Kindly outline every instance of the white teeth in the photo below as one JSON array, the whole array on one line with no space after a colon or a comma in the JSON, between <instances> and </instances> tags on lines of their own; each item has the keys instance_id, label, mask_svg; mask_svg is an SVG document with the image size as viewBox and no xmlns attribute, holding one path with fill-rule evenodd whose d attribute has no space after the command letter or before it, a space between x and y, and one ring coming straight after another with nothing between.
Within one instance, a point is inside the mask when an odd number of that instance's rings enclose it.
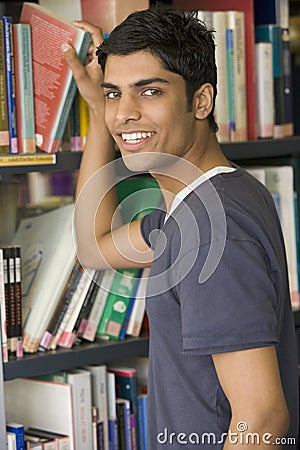
<instances>
[{"instance_id":1,"label":"white teeth","mask_svg":"<svg viewBox=\"0 0 300 450\"><path fill-rule=\"evenodd\" d=\"M135 132L133 133L122 133L122 139L127 142L132 143L138 143L141 139L145 139L152 136L153 133L151 132Z\"/></svg>"}]
</instances>

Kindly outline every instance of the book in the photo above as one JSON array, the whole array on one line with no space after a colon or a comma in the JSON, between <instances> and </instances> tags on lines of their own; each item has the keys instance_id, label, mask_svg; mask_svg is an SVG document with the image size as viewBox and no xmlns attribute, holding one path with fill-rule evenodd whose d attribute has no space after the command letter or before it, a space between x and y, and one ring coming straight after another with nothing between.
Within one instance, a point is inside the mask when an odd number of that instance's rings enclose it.
<instances>
[{"instance_id":1,"label":"book","mask_svg":"<svg viewBox=\"0 0 300 450\"><path fill-rule=\"evenodd\" d=\"M7 93L6 86L5 57L4 30L4 26L3 21L0 21L0 154L9 154L10 139L8 123L8 117Z\"/></svg>"},{"instance_id":2,"label":"book","mask_svg":"<svg viewBox=\"0 0 300 450\"><path fill-rule=\"evenodd\" d=\"M131 412L130 401L127 399L117 397L116 402L117 416L118 426L119 450L132 450L132 444L131 421Z\"/></svg>"},{"instance_id":3,"label":"book","mask_svg":"<svg viewBox=\"0 0 300 450\"><path fill-rule=\"evenodd\" d=\"M84 150L88 131L90 118L89 117L89 108L87 103L79 93L78 101L79 111L79 126L80 134L81 150Z\"/></svg>"},{"instance_id":4,"label":"book","mask_svg":"<svg viewBox=\"0 0 300 450\"><path fill-rule=\"evenodd\" d=\"M91 381L92 403L97 409L97 419L98 423L97 427L99 428L99 423L101 424L103 445L104 450L109 450L108 423L108 411L107 388L107 365L89 365L82 367L86 370L90 372L91 376Z\"/></svg>"},{"instance_id":5,"label":"book","mask_svg":"<svg viewBox=\"0 0 300 450\"><path fill-rule=\"evenodd\" d=\"M246 82L246 93L247 103L246 107L247 111L248 129L248 139L256 139L257 135L256 124L257 124L256 115L256 96L252 94L256 91L255 56L254 12L253 0L201 0L201 9L212 11L223 11L232 10L243 11L245 16L245 34ZM190 10L199 8L199 2L196 0L173 0L172 4L177 9L181 9Z\"/></svg>"},{"instance_id":6,"label":"book","mask_svg":"<svg viewBox=\"0 0 300 450\"><path fill-rule=\"evenodd\" d=\"M59 433L52 432L45 430L32 427L30 427L25 430L25 435L27 436L27 440L29 436L34 437L36 437L47 440L47 442L53 442L54 444L54 450L70 450L70 437ZM46 448L45 443L42 449Z\"/></svg>"},{"instance_id":7,"label":"book","mask_svg":"<svg viewBox=\"0 0 300 450\"><path fill-rule=\"evenodd\" d=\"M123 321L122 327L120 332L119 339L122 340L126 338L128 324L131 316L132 314L133 307L136 300L137 291L140 283L140 278L143 271L142 268L139 272L138 279L135 284L128 306L125 317Z\"/></svg>"},{"instance_id":8,"label":"book","mask_svg":"<svg viewBox=\"0 0 300 450\"><path fill-rule=\"evenodd\" d=\"M261 9L261 6L257 0L254 0L255 24L258 25L274 24L280 26L281 30L282 48L283 79L284 91L284 136L292 136L294 132L293 125L293 94L292 71L290 40L290 27L289 0L267 0L265 7Z\"/></svg>"},{"instance_id":9,"label":"book","mask_svg":"<svg viewBox=\"0 0 300 450\"><path fill-rule=\"evenodd\" d=\"M71 151L80 151L82 150L81 143L80 131L79 114L79 92L77 91L74 98L70 113L70 147Z\"/></svg>"},{"instance_id":10,"label":"book","mask_svg":"<svg viewBox=\"0 0 300 450\"><path fill-rule=\"evenodd\" d=\"M138 397L138 409L139 419L140 441L140 450L147 450L147 398L148 398L147 394L139 394Z\"/></svg>"},{"instance_id":11,"label":"book","mask_svg":"<svg viewBox=\"0 0 300 450\"><path fill-rule=\"evenodd\" d=\"M27 378L20 378L13 380L6 381L4 386L6 407L6 420L9 422L18 422L23 424L25 429L31 427L42 429L46 431L58 433L70 437L70 450L75 450L74 437L74 425L72 401L72 387L68 384L57 383Z\"/></svg>"},{"instance_id":12,"label":"book","mask_svg":"<svg viewBox=\"0 0 300 450\"><path fill-rule=\"evenodd\" d=\"M76 255L72 234L73 212L73 204L71 204L31 218L26 218L22 220L12 241L12 245L20 245L22 250L22 304L23 326L23 347L25 351L33 353L37 351L46 328L58 302L75 263Z\"/></svg>"},{"instance_id":13,"label":"book","mask_svg":"<svg viewBox=\"0 0 300 450\"><path fill-rule=\"evenodd\" d=\"M10 422L6 424L6 431L14 433L16 437L16 450L25 450L25 443L24 432L24 428L23 424L15 422Z\"/></svg>"},{"instance_id":14,"label":"book","mask_svg":"<svg viewBox=\"0 0 300 450\"><path fill-rule=\"evenodd\" d=\"M21 250L20 246L15 245L12 249L13 260L14 280L14 293L15 307L14 307L16 327L16 336L17 340L16 345L16 354L17 358L23 357L23 337L22 314L22 303L21 280Z\"/></svg>"},{"instance_id":15,"label":"book","mask_svg":"<svg viewBox=\"0 0 300 450\"><path fill-rule=\"evenodd\" d=\"M297 269L296 240L296 234L294 216L294 170L292 166L285 165L287 166L271 166L265 167L266 175L266 185L271 192L278 192L280 196L281 218L281 224L286 248L291 298L291 303L294 308L299 308L299 293Z\"/></svg>"},{"instance_id":16,"label":"book","mask_svg":"<svg viewBox=\"0 0 300 450\"><path fill-rule=\"evenodd\" d=\"M2 16L1 19L3 23L4 35L4 47L6 75L7 106L7 111L9 134L10 149L10 153L14 154L18 153L18 148L16 114L15 80L14 57L13 39L12 26L12 16Z\"/></svg>"},{"instance_id":17,"label":"book","mask_svg":"<svg viewBox=\"0 0 300 450\"><path fill-rule=\"evenodd\" d=\"M126 331L126 334L136 337L140 335L142 324L145 312L145 307L146 289L149 275L150 271L150 268L144 268L141 275L136 294L134 303Z\"/></svg>"},{"instance_id":18,"label":"book","mask_svg":"<svg viewBox=\"0 0 300 450\"><path fill-rule=\"evenodd\" d=\"M67 326L68 322L70 318L73 313L79 293L83 288L83 283L81 279L85 269L81 266L79 270L80 273L74 284L74 289L71 289L69 294L67 294L68 299L62 311L60 316L56 327L56 331L51 340L48 348L55 349L58 345L60 341L61 337Z\"/></svg>"},{"instance_id":19,"label":"book","mask_svg":"<svg viewBox=\"0 0 300 450\"><path fill-rule=\"evenodd\" d=\"M70 43L77 51L79 58L83 61L86 56L90 41L90 35L63 18L36 4L24 2L19 22L30 24L32 33L32 50L33 68L36 139L37 147L41 150L50 153L59 151L62 139L76 91L76 86L71 71L64 58L61 46L64 42ZM51 49L49 54L49 44Z\"/></svg>"},{"instance_id":20,"label":"book","mask_svg":"<svg viewBox=\"0 0 300 450\"><path fill-rule=\"evenodd\" d=\"M119 340L121 330L132 295L135 289L135 285L138 281L140 273L140 269L120 269L115 272L114 279L107 300L99 325L97 331L97 337L115 340Z\"/></svg>"},{"instance_id":21,"label":"book","mask_svg":"<svg viewBox=\"0 0 300 450\"><path fill-rule=\"evenodd\" d=\"M139 420L138 413L137 390L137 373L135 368L126 366L109 366L107 371L114 373L115 377L116 395L118 399L118 397L126 399L130 401L130 406L131 414L133 414L135 423L135 430L136 432L133 438L135 442L139 442Z\"/></svg>"},{"instance_id":22,"label":"book","mask_svg":"<svg viewBox=\"0 0 300 450\"><path fill-rule=\"evenodd\" d=\"M282 54L282 47L281 30L280 26L272 24L266 25L259 25L255 27L255 38L256 42L270 42L272 45L273 78L274 100L274 138L281 138L285 136L285 129L284 122L285 124L284 105L284 90Z\"/></svg>"},{"instance_id":23,"label":"book","mask_svg":"<svg viewBox=\"0 0 300 450\"><path fill-rule=\"evenodd\" d=\"M97 330L108 296L114 277L114 271L110 269L105 269L103 272L100 284L97 291L95 300L89 315L87 323L86 328L82 336L86 340L93 342L96 336Z\"/></svg>"},{"instance_id":24,"label":"book","mask_svg":"<svg viewBox=\"0 0 300 450\"><path fill-rule=\"evenodd\" d=\"M3 250L4 249L0 248L0 306L1 328L1 335L2 357L2 361L7 363L8 359L8 355L7 336L7 329L6 310L5 287L4 283L5 283L4 273L3 256Z\"/></svg>"},{"instance_id":25,"label":"book","mask_svg":"<svg viewBox=\"0 0 300 450\"><path fill-rule=\"evenodd\" d=\"M4 278L5 299L6 307L7 329L7 339L8 351L9 357L16 356L17 346L17 325L15 307L16 303L15 298L14 259L14 251L12 246L3 247L3 256Z\"/></svg>"},{"instance_id":26,"label":"book","mask_svg":"<svg viewBox=\"0 0 300 450\"><path fill-rule=\"evenodd\" d=\"M103 0L100 2L96 2L93 0L81 0L82 18L102 27L103 32L106 34L110 33L112 29L125 19L128 15L136 10L148 9L150 5L149 0L128 0L125 2L122 0Z\"/></svg>"},{"instance_id":27,"label":"book","mask_svg":"<svg viewBox=\"0 0 300 450\"><path fill-rule=\"evenodd\" d=\"M100 270L96 270L95 272L81 310L74 327L74 331L72 331L76 333L75 343L79 345L82 340L82 338L88 324L88 319L96 299L97 294L99 289L99 285L103 276L104 271Z\"/></svg>"},{"instance_id":28,"label":"book","mask_svg":"<svg viewBox=\"0 0 300 450\"><path fill-rule=\"evenodd\" d=\"M88 371L81 369L74 369L68 372L68 382L72 387L73 412L74 418L75 440L75 446L76 450L91 450L93 445L92 442L92 413L91 390L91 375Z\"/></svg>"},{"instance_id":29,"label":"book","mask_svg":"<svg viewBox=\"0 0 300 450\"><path fill-rule=\"evenodd\" d=\"M68 300L70 300L79 279L82 273L82 269L80 263L76 258L76 262L62 293L46 329L40 343L40 350L44 350L49 349L53 336L55 336L57 332L68 305Z\"/></svg>"},{"instance_id":30,"label":"book","mask_svg":"<svg viewBox=\"0 0 300 450\"><path fill-rule=\"evenodd\" d=\"M246 141L248 136L247 125L247 114L246 79L246 55L244 13L243 11L228 10L227 13L227 29L231 31L232 63L232 79L233 83L231 87L233 98L233 113L234 131L232 140L237 141Z\"/></svg>"},{"instance_id":31,"label":"book","mask_svg":"<svg viewBox=\"0 0 300 450\"><path fill-rule=\"evenodd\" d=\"M108 416L108 424L109 446L109 450L119 450L118 445L118 425L117 421L116 400L116 393L115 374L112 372L107 372L107 394Z\"/></svg>"},{"instance_id":32,"label":"book","mask_svg":"<svg viewBox=\"0 0 300 450\"><path fill-rule=\"evenodd\" d=\"M15 433L10 432L6 431L6 450L16 450L16 437Z\"/></svg>"},{"instance_id":33,"label":"book","mask_svg":"<svg viewBox=\"0 0 300 450\"><path fill-rule=\"evenodd\" d=\"M76 290L73 295L72 304L74 301L74 307L72 311L69 316L66 326L62 334L58 345L62 347L70 348L72 347L76 337L76 332L74 328L79 314L81 310L86 298L95 273L95 269L85 269L82 275Z\"/></svg>"},{"instance_id":34,"label":"book","mask_svg":"<svg viewBox=\"0 0 300 450\"><path fill-rule=\"evenodd\" d=\"M272 138L274 134L274 98L273 75L272 43L268 42L260 42L255 44L256 54L256 67L257 83L256 85L257 89L256 93L257 99L257 118L258 138Z\"/></svg>"},{"instance_id":35,"label":"book","mask_svg":"<svg viewBox=\"0 0 300 450\"><path fill-rule=\"evenodd\" d=\"M229 128L228 95L227 65L226 48L227 13L223 11L212 11L212 28L216 30L214 37L215 39L215 54L218 78L217 89L217 94L215 106L215 111L216 121L218 125L218 130L217 135L219 142L229 142Z\"/></svg>"},{"instance_id":36,"label":"book","mask_svg":"<svg viewBox=\"0 0 300 450\"><path fill-rule=\"evenodd\" d=\"M16 100L16 112L17 128L18 150L19 153L33 153L36 151L35 132L35 117L34 106L33 75L32 60L31 37L31 27L27 24L19 24L13 24L13 40L14 50L15 72Z\"/></svg>"}]
</instances>

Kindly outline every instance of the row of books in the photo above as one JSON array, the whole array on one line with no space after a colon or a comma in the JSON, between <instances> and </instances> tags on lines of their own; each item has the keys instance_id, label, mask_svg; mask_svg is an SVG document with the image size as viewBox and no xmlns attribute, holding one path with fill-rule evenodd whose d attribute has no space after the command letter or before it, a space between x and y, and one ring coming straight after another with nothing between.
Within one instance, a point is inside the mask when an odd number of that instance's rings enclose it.
<instances>
[{"instance_id":1,"label":"row of books","mask_svg":"<svg viewBox=\"0 0 300 450\"><path fill-rule=\"evenodd\" d=\"M226 67L227 59L231 62L234 55L234 32L228 31L229 41L233 46L226 49L226 33L218 25L216 16L214 12L242 11L245 19L239 24L240 30L239 38L244 40L244 44L237 42L236 47L239 51L239 59L242 71L239 75L240 80L244 67L246 80L246 93L239 94L242 98L237 101L246 105L247 139L257 139L260 135L262 130L258 123L257 104L259 100L256 94L257 90L255 47L256 40L255 31L256 26L276 25L281 27L282 44L284 56L282 60L281 73L284 72L283 79L285 100L284 115L284 123L290 125L279 128L284 130L285 135L292 133L293 125L291 106L292 102L291 65L289 46L289 0L266 0L263 7L259 0L217 0L201 0L201 4L196 0L173 0L172 4L178 9L189 10L201 8L208 23L213 25L217 32L215 34L217 63L218 69L218 88L219 104L216 100L216 118L220 125L219 139L223 142L228 141L228 121L221 118L227 113L227 109L221 113L217 111L227 102L225 93L227 85L227 71ZM229 69L229 77L234 76L234 62ZM232 102L231 112L237 107ZM232 129L237 125L229 122ZM213 18L209 19L211 11ZM273 128L274 136L277 137ZM234 132L232 137L236 138ZM246 114L242 111L243 117ZM225 132L222 130L225 125ZM277 93L275 98L277 103Z\"/></svg>"},{"instance_id":2,"label":"row of books","mask_svg":"<svg viewBox=\"0 0 300 450\"><path fill-rule=\"evenodd\" d=\"M4 363L8 361L9 356L23 357L22 334L22 316L21 293L21 251L20 246L7 246L0 248L0 303L2 355Z\"/></svg>"},{"instance_id":3,"label":"row of books","mask_svg":"<svg viewBox=\"0 0 300 450\"><path fill-rule=\"evenodd\" d=\"M300 310L300 304L299 290L300 284L300 253L299 240L298 199L296 192L294 190L294 169L291 165L275 166L272 165L268 166L257 166L253 167L247 166L246 169L255 177L268 188L273 197L281 224L286 250L292 306L294 310Z\"/></svg>"},{"instance_id":4,"label":"row of books","mask_svg":"<svg viewBox=\"0 0 300 450\"><path fill-rule=\"evenodd\" d=\"M25 217L20 222L10 244L21 248L22 279L21 284L22 326L22 345L25 352L34 353L40 350L53 349L59 346L71 348L75 342L92 341L97 338L117 340L130 336L138 336L141 330L145 313L145 291L149 269L120 270L116 271L114 269L98 270L84 269L79 263L76 253L76 245L73 234L74 203L67 204L31 217ZM122 180L117 183L120 213L124 224L137 217L141 217L156 208L161 201L162 197L158 184L151 176L137 176Z\"/></svg>"},{"instance_id":5,"label":"row of books","mask_svg":"<svg viewBox=\"0 0 300 450\"><path fill-rule=\"evenodd\" d=\"M289 28L283 28L278 24L261 24L255 26L255 42L251 43L254 50L255 82L256 90L252 91L250 100L247 90L247 51L245 15L244 11L231 10L227 11L198 11L198 17L215 30L216 60L218 75L216 106L216 120L219 126L218 137L220 142L245 141L249 138L247 105L248 101L253 101L252 97L256 95L256 138L279 138L293 135L292 95L291 76L291 62L289 42Z\"/></svg>"},{"instance_id":6,"label":"row of books","mask_svg":"<svg viewBox=\"0 0 300 450\"><path fill-rule=\"evenodd\" d=\"M127 336L139 336L141 331L145 313L145 295L149 269L138 269L118 270L108 269L101 271L88 269L84 270L77 260L68 281L40 342L40 350L56 349L56 346L70 348L76 343L78 344L83 341L93 342L96 338L115 340L123 339Z\"/></svg>"},{"instance_id":7,"label":"row of books","mask_svg":"<svg viewBox=\"0 0 300 450\"><path fill-rule=\"evenodd\" d=\"M85 57L90 43L90 35L61 18L58 18L49 11L33 3L24 3L19 23L13 24L11 16L3 16L0 21L0 153L33 153L38 148L46 152L52 153L59 150L76 90L75 82L63 57L61 46L63 42L69 42L74 46L83 61ZM52 49L49 53L49 44Z\"/></svg>"},{"instance_id":8,"label":"row of books","mask_svg":"<svg viewBox=\"0 0 300 450\"><path fill-rule=\"evenodd\" d=\"M32 435L41 436L46 440L48 434L50 442L50 433L55 433L55 442L39 443L41 449L54 450L107 450L112 449L119 450L146 450L147 418L147 358L141 357L131 358L130 364L117 365L113 364L109 366L103 365L84 366L79 368L31 378L23 378L6 382L5 389L6 416L8 424L14 423L14 431L11 427L8 431L18 433L18 439L23 445L15 447L17 450L24 449L25 438L33 440Z\"/></svg>"}]
</instances>

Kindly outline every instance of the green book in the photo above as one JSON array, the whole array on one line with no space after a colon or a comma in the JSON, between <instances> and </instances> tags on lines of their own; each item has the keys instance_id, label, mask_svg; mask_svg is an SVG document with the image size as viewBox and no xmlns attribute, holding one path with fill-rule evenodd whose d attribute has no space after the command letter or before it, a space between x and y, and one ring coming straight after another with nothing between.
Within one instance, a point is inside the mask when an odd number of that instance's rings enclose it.
<instances>
[{"instance_id":1,"label":"green book","mask_svg":"<svg viewBox=\"0 0 300 450\"><path fill-rule=\"evenodd\" d=\"M114 340L119 340L121 331L130 303L131 299L135 294L136 289L141 273L141 269L137 268L138 269L124 269L116 271L116 272L110 292L97 330L97 337Z\"/></svg>"}]
</instances>

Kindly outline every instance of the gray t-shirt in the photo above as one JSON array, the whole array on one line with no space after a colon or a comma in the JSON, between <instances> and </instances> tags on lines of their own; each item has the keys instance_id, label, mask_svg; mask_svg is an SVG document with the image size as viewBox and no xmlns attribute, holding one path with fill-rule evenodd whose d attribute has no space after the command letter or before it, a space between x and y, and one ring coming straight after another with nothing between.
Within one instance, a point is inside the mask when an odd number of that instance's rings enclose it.
<instances>
[{"instance_id":1,"label":"gray t-shirt","mask_svg":"<svg viewBox=\"0 0 300 450\"><path fill-rule=\"evenodd\" d=\"M285 254L281 229L273 199L264 186L238 166L236 170L230 173L218 174L201 184L178 205L166 221L164 207L143 218L141 229L145 240L155 251L147 289L147 309L150 327L148 421L148 450L187 448L219 449L223 447L231 416L230 406L219 382L212 360L212 354L272 345L276 346L283 386L290 414L290 425L289 436L296 438L298 427L298 387L295 331L291 307ZM241 429L236 431L238 440L246 432ZM297 448L289 444L288 449Z\"/></svg>"}]
</instances>

